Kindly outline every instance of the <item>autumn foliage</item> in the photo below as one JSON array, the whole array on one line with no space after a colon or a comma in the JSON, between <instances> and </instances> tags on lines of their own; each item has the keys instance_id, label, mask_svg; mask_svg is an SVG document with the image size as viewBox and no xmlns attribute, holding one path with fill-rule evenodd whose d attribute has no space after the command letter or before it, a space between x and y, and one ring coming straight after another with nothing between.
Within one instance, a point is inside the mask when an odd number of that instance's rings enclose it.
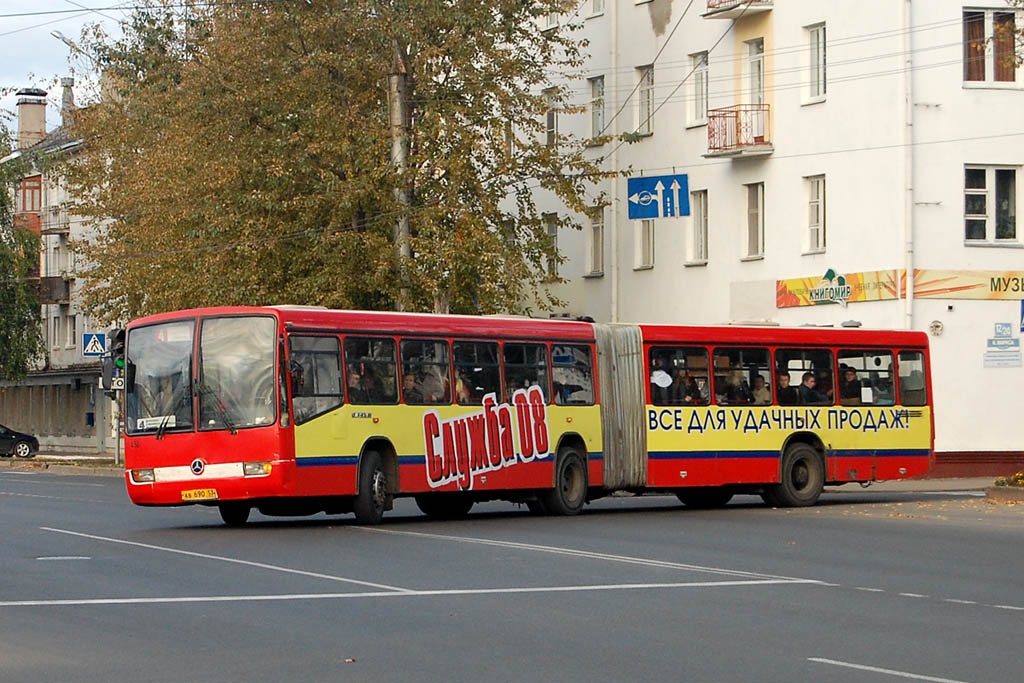
<instances>
[{"instance_id":1,"label":"autumn foliage","mask_svg":"<svg viewBox=\"0 0 1024 683\"><path fill-rule=\"evenodd\" d=\"M554 194L577 212L592 203L597 167L583 158L582 145L561 136L557 145L544 145L542 89L558 74L579 66L582 48L569 29L541 31L539 17L575 6L575 1L366 0L324 1L201 5L182 16L173 2L136 11L122 38L113 40L94 31L83 42L83 49L105 70L100 98L75 116L75 134L84 141L82 151L66 163L67 178L80 203L76 210L96 226L91 240L76 245L84 256L78 277L87 278L86 307L98 317L122 320L147 313L203 305L293 303L341 307L478 312L515 311L557 303L545 289L543 267L552 253L534 197L541 191ZM398 45L410 77L409 166L399 178L390 159L388 76L394 64ZM403 300L393 232L400 209L392 192L397 185L411 188L411 254ZM558 217L562 228L576 225L569 215Z\"/></svg>"}]
</instances>

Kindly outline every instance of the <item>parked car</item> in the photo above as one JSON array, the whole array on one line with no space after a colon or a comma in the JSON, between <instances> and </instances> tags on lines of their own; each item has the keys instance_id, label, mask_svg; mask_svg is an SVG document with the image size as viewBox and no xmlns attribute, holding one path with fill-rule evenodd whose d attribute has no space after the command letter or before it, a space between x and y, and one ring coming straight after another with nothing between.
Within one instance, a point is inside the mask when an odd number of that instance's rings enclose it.
<instances>
[{"instance_id":1,"label":"parked car","mask_svg":"<svg viewBox=\"0 0 1024 683\"><path fill-rule=\"evenodd\" d=\"M9 457L12 455L23 458L33 457L39 451L39 443L36 437L0 425L0 454L4 457Z\"/></svg>"}]
</instances>

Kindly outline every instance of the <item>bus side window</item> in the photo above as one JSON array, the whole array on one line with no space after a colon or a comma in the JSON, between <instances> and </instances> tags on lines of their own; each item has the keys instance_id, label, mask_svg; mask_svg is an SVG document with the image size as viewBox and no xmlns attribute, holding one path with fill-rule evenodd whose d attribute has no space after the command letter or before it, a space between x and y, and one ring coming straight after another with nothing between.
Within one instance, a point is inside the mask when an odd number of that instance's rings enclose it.
<instances>
[{"instance_id":1,"label":"bus side window","mask_svg":"<svg viewBox=\"0 0 1024 683\"><path fill-rule=\"evenodd\" d=\"M714 350L714 381L716 401L719 405L766 405L771 403L771 372L769 351L765 348L719 348Z\"/></svg>"},{"instance_id":2,"label":"bus side window","mask_svg":"<svg viewBox=\"0 0 1024 683\"><path fill-rule=\"evenodd\" d=\"M455 394L456 402L461 405L480 405L485 396L494 393L500 401L502 394L498 347L497 342L453 342L453 355L456 375Z\"/></svg>"},{"instance_id":3,"label":"bus side window","mask_svg":"<svg viewBox=\"0 0 1024 683\"><path fill-rule=\"evenodd\" d=\"M900 404L904 406L923 406L927 404L927 387L923 353L918 351L900 351L898 355L899 391Z\"/></svg>"},{"instance_id":4,"label":"bus side window","mask_svg":"<svg viewBox=\"0 0 1024 683\"><path fill-rule=\"evenodd\" d=\"M503 347L503 355L506 389L505 402L511 402L513 393L520 389L527 389L532 386L539 386L546 402L550 394L548 373L547 350L543 344L505 343Z\"/></svg>"},{"instance_id":5,"label":"bus side window","mask_svg":"<svg viewBox=\"0 0 1024 683\"><path fill-rule=\"evenodd\" d=\"M552 369L554 402L558 405L594 405L594 390L590 348L586 346L559 344L552 346Z\"/></svg>"},{"instance_id":6,"label":"bus side window","mask_svg":"<svg viewBox=\"0 0 1024 683\"><path fill-rule=\"evenodd\" d=\"M838 384L840 403L844 405L893 405L893 399L891 374L893 362L892 352L888 351L856 350L840 350L837 355L839 365Z\"/></svg>"},{"instance_id":7,"label":"bus side window","mask_svg":"<svg viewBox=\"0 0 1024 683\"><path fill-rule=\"evenodd\" d=\"M650 384L652 405L707 405L709 396L708 359L707 349L700 347L652 347L649 356L651 369Z\"/></svg>"},{"instance_id":8,"label":"bus side window","mask_svg":"<svg viewBox=\"0 0 1024 683\"><path fill-rule=\"evenodd\" d=\"M292 374L293 379L292 390L294 419L300 425L316 416L327 412L343 404L344 400L341 384L341 372L340 345L337 337L315 336L294 336L290 336L290 363L295 370Z\"/></svg>"},{"instance_id":9,"label":"bus side window","mask_svg":"<svg viewBox=\"0 0 1024 683\"><path fill-rule=\"evenodd\" d=\"M397 364L395 342L393 338L375 338L347 337L344 343L347 378L347 387L349 402L355 404L393 404L398 402Z\"/></svg>"},{"instance_id":10,"label":"bus side window","mask_svg":"<svg viewBox=\"0 0 1024 683\"><path fill-rule=\"evenodd\" d=\"M833 356L831 351L826 349L791 349L783 348L776 351L776 362L777 374L780 379L776 386L776 396L780 405L834 405L833 370ZM782 375L788 376L788 380L781 380Z\"/></svg>"},{"instance_id":11,"label":"bus side window","mask_svg":"<svg viewBox=\"0 0 1024 683\"><path fill-rule=\"evenodd\" d=\"M431 404L451 404L449 351L447 342L442 340L406 340L401 341L403 400L406 404L414 405Z\"/></svg>"}]
</instances>

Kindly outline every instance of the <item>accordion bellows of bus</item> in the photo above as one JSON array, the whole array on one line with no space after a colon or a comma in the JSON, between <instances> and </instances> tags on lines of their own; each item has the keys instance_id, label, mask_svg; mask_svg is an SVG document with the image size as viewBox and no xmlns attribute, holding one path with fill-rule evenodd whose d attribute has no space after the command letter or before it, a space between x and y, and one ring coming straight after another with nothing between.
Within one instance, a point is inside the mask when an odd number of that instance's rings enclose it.
<instances>
[{"instance_id":1,"label":"accordion bellows of bus","mask_svg":"<svg viewBox=\"0 0 1024 683\"><path fill-rule=\"evenodd\" d=\"M346 311L284 306L193 309L135 319L127 328L123 376L124 392L126 486L135 504L158 506L197 504L217 506L226 524L244 524L254 508L267 515L353 514L361 523L378 523L397 497L411 496L423 512L438 519L465 516L476 502L504 499L543 514L574 515L589 501L619 491L673 494L690 507L721 507L737 494L758 494L771 506L812 506L826 484L907 478L924 474L933 467L933 424L928 343L925 333L852 329L608 324L563 320Z\"/></svg>"}]
</instances>

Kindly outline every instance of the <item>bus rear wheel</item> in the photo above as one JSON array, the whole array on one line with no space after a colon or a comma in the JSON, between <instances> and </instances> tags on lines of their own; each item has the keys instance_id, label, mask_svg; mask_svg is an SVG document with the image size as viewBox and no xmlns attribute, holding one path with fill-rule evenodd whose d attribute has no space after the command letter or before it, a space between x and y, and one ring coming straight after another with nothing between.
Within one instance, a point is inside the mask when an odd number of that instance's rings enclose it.
<instances>
[{"instance_id":1,"label":"bus rear wheel","mask_svg":"<svg viewBox=\"0 0 1024 683\"><path fill-rule=\"evenodd\" d=\"M577 450L571 447L562 449L558 455L555 468L554 488L539 492L538 499L545 512L552 515L574 515L579 513L585 504L588 487L588 476L585 462Z\"/></svg>"},{"instance_id":2,"label":"bus rear wheel","mask_svg":"<svg viewBox=\"0 0 1024 683\"><path fill-rule=\"evenodd\" d=\"M223 502L218 505L219 512L225 524L230 527L240 527L246 524L250 514L251 508L249 505L237 502Z\"/></svg>"},{"instance_id":3,"label":"bus rear wheel","mask_svg":"<svg viewBox=\"0 0 1024 683\"><path fill-rule=\"evenodd\" d=\"M472 499L462 494L454 493L429 493L415 496L416 505L423 513L432 518L446 520L464 518L475 504Z\"/></svg>"},{"instance_id":4,"label":"bus rear wheel","mask_svg":"<svg viewBox=\"0 0 1024 683\"><path fill-rule=\"evenodd\" d=\"M799 507L815 505L822 492L824 483L824 469L821 457L814 448L807 444L799 443L788 447L783 456L780 471L780 482L766 487L762 497L766 503L788 507Z\"/></svg>"},{"instance_id":5,"label":"bus rear wheel","mask_svg":"<svg viewBox=\"0 0 1024 683\"><path fill-rule=\"evenodd\" d=\"M708 509L722 507L728 503L732 498L734 494L729 490L719 487L694 487L696 488L685 489L677 491L675 496L687 507L699 509Z\"/></svg>"},{"instance_id":6,"label":"bus rear wheel","mask_svg":"<svg viewBox=\"0 0 1024 683\"><path fill-rule=\"evenodd\" d=\"M381 522L384 512L389 507L390 499L386 472L383 467L380 455L374 451L368 451L363 456L359 470L358 492L353 502L353 510L357 522L364 524L377 524Z\"/></svg>"}]
</instances>

